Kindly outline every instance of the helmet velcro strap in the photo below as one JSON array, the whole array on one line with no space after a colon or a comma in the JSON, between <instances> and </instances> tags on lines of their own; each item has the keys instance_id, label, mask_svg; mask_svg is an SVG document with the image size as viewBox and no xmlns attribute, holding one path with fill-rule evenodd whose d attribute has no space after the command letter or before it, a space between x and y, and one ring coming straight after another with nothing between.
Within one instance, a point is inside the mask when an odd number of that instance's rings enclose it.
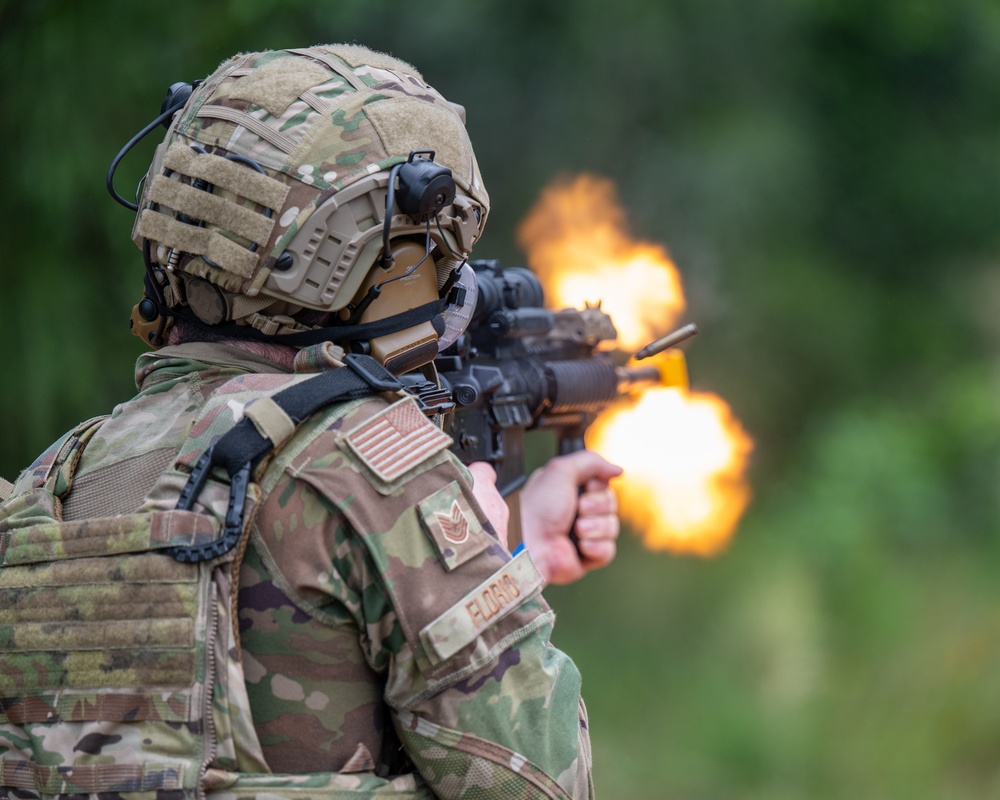
<instances>
[{"instance_id":1,"label":"helmet velcro strap","mask_svg":"<svg viewBox=\"0 0 1000 800\"><path fill-rule=\"evenodd\" d=\"M413 76L423 84L424 80L420 72L411 64L386 53L375 51L360 45L341 43L323 45L311 48L305 53L310 57L316 57L325 53L332 53L342 60L352 69L363 68L368 69L372 68L390 71L407 76Z\"/></svg>"},{"instance_id":2,"label":"helmet velcro strap","mask_svg":"<svg viewBox=\"0 0 1000 800\"><path fill-rule=\"evenodd\" d=\"M329 71L319 64L298 58L285 57L273 59L251 70L246 70L238 77L235 71L230 75L238 78L228 89L228 97L235 100L245 100L264 109L273 117L281 117L290 105L305 91L321 84L330 79Z\"/></svg>"},{"instance_id":3,"label":"helmet velcro strap","mask_svg":"<svg viewBox=\"0 0 1000 800\"><path fill-rule=\"evenodd\" d=\"M204 256L224 271L243 278L251 277L258 262L259 256L216 231L179 222L169 215L146 208L140 215L138 229L140 235L165 246L188 254ZM212 276L212 282L234 291L239 289L241 281L226 280L226 276L218 270L205 271Z\"/></svg>"},{"instance_id":4,"label":"helmet velcro strap","mask_svg":"<svg viewBox=\"0 0 1000 800\"><path fill-rule=\"evenodd\" d=\"M220 196L193 187L160 175L155 177L150 188L149 199L194 218L217 226L260 245L266 244L275 223L262 214Z\"/></svg>"},{"instance_id":5,"label":"helmet velcro strap","mask_svg":"<svg viewBox=\"0 0 1000 800\"><path fill-rule=\"evenodd\" d=\"M367 88L363 81L355 72L338 54L336 56L326 52L322 49L316 48L298 48L287 51L294 54L301 55L323 63L335 73L346 80L355 90L366 90Z\"/></svg>"},{"instance_id":6,"label":"helmet velcro strap","mask_svg":"<svg viewBox=\"0 0 1000 800\"><path fill-rule=\"evenodd\" d=\"M437 105L415 97L390 96L364 106L364 112L377 131L388 153L404 154L424 147L427 141L434 141L437 161L450 167L458 183L464 188L470 187L474 178L472 166L474 160L472 150L463 126L456 112L447 107Z\"/></svg>"},{"instance_id":7,"label":"helmet velcro strap","mask_svg":"<svg viewBox=\"0 0 1000 800\"><path fill-rule=\"evenodd\" d=\"M217 119L225 120L246 128L278 149L286 153L292 152L296 145L288 136L269 126L261 120L250 114L228 106L216 105L204 105L196 112L196 117L200 118Z\"/></svg>"},{"instance_id":8,"label":"helmet velcro strap","mask_svg":"<svg viewBox=\"0 0 1000 800\"><path fill-rule=\"evenodd\" d=\"M164 167L190 177L203 179L217 187L228 191L276 211L282 208L289 189L287 184L224 157L209 153L199 153L182 143L176 143L168 149L163 162Z\"/></svg>"}]
</instances>

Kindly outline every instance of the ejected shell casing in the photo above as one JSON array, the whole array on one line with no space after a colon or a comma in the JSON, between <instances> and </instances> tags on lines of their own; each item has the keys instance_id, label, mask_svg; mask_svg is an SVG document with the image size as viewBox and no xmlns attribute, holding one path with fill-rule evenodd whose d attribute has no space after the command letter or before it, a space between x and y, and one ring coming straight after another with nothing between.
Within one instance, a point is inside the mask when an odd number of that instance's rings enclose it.
<instances>
[{"instance_id":1,"label":"ejected shell casing","mask_svg":"<svg viewBox=\"0 0 1000 800\"><path fill-rule=\"evenodd\" d=\"M640 349L633 357L638 361L657 354L675 346L683 342L697 334L698 330L696 324L688 324Z\"/></svg>"}]
</instances>

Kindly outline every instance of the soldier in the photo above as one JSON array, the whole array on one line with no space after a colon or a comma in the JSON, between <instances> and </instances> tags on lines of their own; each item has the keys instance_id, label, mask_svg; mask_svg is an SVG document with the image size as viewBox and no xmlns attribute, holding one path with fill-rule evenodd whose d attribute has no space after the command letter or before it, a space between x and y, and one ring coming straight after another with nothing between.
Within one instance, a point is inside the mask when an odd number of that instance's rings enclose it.
<instances>
[{"instance_id":1,"label":"soldier","mask_svg":"<svg viewBox=\"0 0 1000 800\"><path fill-rule=\"evenodd\" d=\"M488 201L459 107L447 102L406 62L358 46L332 45L239 55L193 86L174 84L157 121L169 125L135 205L134 239L144 254L145 294L132 313L132 331L155 348L137 361L137 397L65 435L20 476L0 520L0 797L108 793L162 798L263 796L455 798L592 796L588 731L577 669L549 640L554 616L539 593L546 582L569 582L614 559L618 520L609 481L621 471L591 452L554 459L531 476L522 497L524 551L512 557L506 548L507 509L488 464L460 465L448 450L450 440L395 377L416 370L433 379L432 359L461 333L474 303L475 278L465 261L486 220ZM574 524L584 562L567 536Z\"/></svg>"}]
</instances>

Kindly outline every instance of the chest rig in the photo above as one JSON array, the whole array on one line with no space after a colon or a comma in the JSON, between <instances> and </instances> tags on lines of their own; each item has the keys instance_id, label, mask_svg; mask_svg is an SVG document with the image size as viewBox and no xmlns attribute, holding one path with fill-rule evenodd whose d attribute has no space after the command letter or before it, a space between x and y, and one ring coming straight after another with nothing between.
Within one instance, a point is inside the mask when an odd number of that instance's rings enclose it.
<instances>
[{"instance_id":1,"label":"chest rig","mask_svg":"<svg viewBox=\"0 0 1000 800\"><path fill-rule=\"evenodd\" d=\"M254 375L246 385L237 377L215 390L199 413L171 468L158 479L137 513L64 522L61 499L69 494L80 455L106 418L85 422L19 481L14 495L0 506L0 798L120 797L126 800L247 799L261 795L329 800L375 797L432 798L411 775L391 781L371 775L315 774L296 776L270 774L261 753L250 713L234 623L239 564L262 496L258 484L274 451L290 439L309 416L329 405L402 388L397 379L369 357L350 355L343 366L316 376Z\"/></svg>"}]
</instances>

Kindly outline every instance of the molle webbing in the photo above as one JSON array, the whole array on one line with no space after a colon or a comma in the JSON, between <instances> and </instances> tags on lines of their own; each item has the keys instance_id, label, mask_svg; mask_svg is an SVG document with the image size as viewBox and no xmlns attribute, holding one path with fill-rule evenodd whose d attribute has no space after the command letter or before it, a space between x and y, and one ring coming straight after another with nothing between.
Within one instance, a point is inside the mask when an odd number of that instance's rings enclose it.
<instances>
[{"instance_id":1,"label":"molle webbing","mask_svg":"<svg viewBox=\"0 0 1000 800\"><path fill-rule=\"evenodd\" d=\"M221 197L169 178L156 175L150 189L149 199L174 209L184 209L185 213L194 218L217 226L260 245L266 243L273 227L273 221L249 208L238 205Z\"/></svg>"},{"instance_id":2,"label":"molle webbing","mask_svg":"<svg viewBox=\"0 0 1000 800\"><path fill-rule=\"evenodd\" d=\"M153 514L63 524L56 520L19 527L17 509L0 520L8 546L0 576L0 793L12 789L56 795L151 791L176 792L178 797L193 797L197 790L200 770L208 755L209 740L204 733L211 681L206 622L218 613L208 565L185 565L155 551L121 554L157 538ZM161 512L179 517L165 527L188 527L198 515L182 512Z\"/></svg>"},{"instance_id":3,"label":"molle webbing","mask_svg":"<svg viewBox=\"0 0 1000 800\"><path fill-rule=\"evenodd\" d=\"M197 256L204 256L226 271L242 278L251 277L258 262L259 256L215 231L180 222L162 213L145 208L139 219L139 233L149 239L181 252ZM235 290L241 285L239 281L224 282L225 287Z\"/></svg>"},{"instance_id":4,"label":"molle webbing","mask_svg":"<svg viewBox=\"0 0 1000 800\"><path fill-rule=\"evenodd\" d=\"M161 511L66 522L34 518L28 526L17 529L5 529L7 522L0 518L0 564L6 567L63 560L142 552L191 545L214 538L219 532L219 524L208 515L185 511ZM42 489L11 500L8 513L15 516L23 510L33 513L31 507L40 508L44 502Z\"/></svg>"},{"instance_id":5,"label":"molle webbing","mask_svg":"<svg viewBox=\"0 0 1000 800\"><path fill-rule=\"evenodd\" d=\"M169 148L164 158L164 168L194 178L200 178L215 186L252 201L267 208L280 209L290 188L284 183L224 157L208 153L199 153L184 144L176 143Z\"/></svg>"},{"instance_id":6,"label":"molle webbing","mask_svg":"<svg viewBox=\"0 0 1000 800\"><path fill-rule=\"evenodd\" d=\"M32 483L0 506L0 797L25 792L56 796L147 793L145 797L195 798L199 788L199 777L214 745L209 735L213 676L212 659L216 630L225 635L226 604L219 600L214 577L230 565L224 560L211 565L179 564L160 549L216 539L220 525L213 516L187 511L166 510L68 522L61 519L59 498L71 491L79 454L101 424L97 419L75 429L56 452L34 470Z\"/></svg>"},{"instance_id":7,"label":"molle webbing","mask_svg":"<svg viewBox=\"0 0 1000 800\"><path fill-rule=\"evenodd\" d=\"M261 795L336 800L361 797L432 798L410 775L393 781L370 775L269 776L252 729L243 727L250 716L229 605L237 585L239 549L213 550L208 561L175 556L190 541L193 555L219 540L230 521L217 510L225 485L216 469L195 510L162 510L180 490L184 467L220 452L216 465L263 463L266 455L291 437L308 415L335 402L401 387L398 380L368 356L345 356L346 366L314 376L240 375L215 390L201 409L172 469L152 488L140 514L68 522L60 519L60 497L71 493L75 463L101 421L88 422L69 435L56 454L34 471L35 482L0 506L0 798L24 792L55 797L71 795L113 796L128 800L190 800L223 791L229 799L250 800ZM236 534L244 543L261 496L253 484L253 498ZM234 420L233 408L244 409L241 422Z\"/></svg>"},{"instance_id":8,"label":"molle webbing","mask_svg":"<svg viewBox=\"0 0 1000 800\"><path fill-rule=\"evenodd\" d=\"M102 795L107 791L101 787L114 786L111 796L126 798L143 792L145 797L163 797L172 800L192 798L196 796L195 790L185 790L169 764L151 764L133 765L103 764L83 765L70 768L61 766L46 766L30 763L23 766L0 760L0 790L9 788L29 792L28 797L35 797L34 793L59 797L72 795L74 800L83 795ZM2 796L24 797L13 792Z\"/></svg>"},{"instance_id":9,"label":"molle webbing","mask_svg":"<svg viewBox=\"0 0 1000 800\"><path fill-rule=\"evenodd\" d=\"M243 279L250 278L266 256L262 249L269 242L274 226L273 212L282 207L289 190L287 185L239 161L209 153L200 153L185 144L175 143L166 152L163 163L163 174L152 177L148 197L153 205L143 210L139 218L138 231L142 236L179 252L203 257L226 272ZM269 209L267 213L260 213L227 197L225 192ZM174 175L209 184L210 192L176 179ZM215 281L235 291L241 285L239 280L225 280L218 275ZM236 237L251 243L248 248L230 238ZM157 210L160 205L169 209L170 213Z\"/></svg>"}]
</instances>

